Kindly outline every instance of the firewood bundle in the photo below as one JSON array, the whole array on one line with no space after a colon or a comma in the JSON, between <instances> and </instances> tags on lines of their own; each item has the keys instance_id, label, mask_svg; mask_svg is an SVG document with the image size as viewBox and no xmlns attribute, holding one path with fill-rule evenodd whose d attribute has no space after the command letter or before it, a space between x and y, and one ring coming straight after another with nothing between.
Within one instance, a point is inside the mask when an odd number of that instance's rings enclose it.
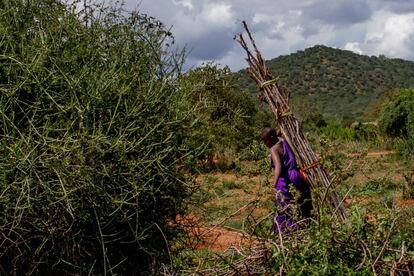
<instances>
[{"instance_id":1,"label":"firewood bundle","mask_svg":"<svg viewBox=\"0 0 414 276\"><path fill-rule=\"evenodd\" d=\"M329 203L333 208L333 211L341 222L346 219L346 211L339 196L335 191L329 176L314 151L313 151L309 142L305 137L298 121L294 116L288 104L288 100L289 96L286 91L277 83L277 79L274 78L262 57L248 28L246 22L243 21L243 24L253 48L252 52L242 34L239 35L235 38L240 44L246 52L247 56L246 60L249 66L247 72L263 91L264 99L268 104L276 117L276 120L284 138L286 139L295 153L298 163L301 168L308 176L308 182L314 188L321 186L325 188L325 195L322 200L326 198Z\"/></svg>"}]
</instances>

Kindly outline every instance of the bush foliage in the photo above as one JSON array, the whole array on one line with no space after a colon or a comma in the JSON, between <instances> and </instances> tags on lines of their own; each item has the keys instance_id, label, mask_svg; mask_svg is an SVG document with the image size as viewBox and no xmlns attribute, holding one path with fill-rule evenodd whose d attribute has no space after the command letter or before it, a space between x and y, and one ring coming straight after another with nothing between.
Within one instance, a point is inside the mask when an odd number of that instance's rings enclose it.
<instances>
[{"instance_id":1,"label":"bush foliage","mask_svg":"<svg viewBox=\"0 0 414 276\"><path fill-rule=\"evenodd\" d=\"M248 92L240 90L237 85L237 80L228 67L220 68L214 64L207 64L198 68L188 71L180 80L180 85L186 90L191 91L190 104L197 108L197 119L185 135L185 144L190 148L196 148L204 144L203 152L198 158L204 162L199 163L204 170L219 168L224 169L234 168L234 160L238 158L246 159L257 157L248 150L254 149L259 140L259 134L264 127L268 127L273 117L270 111L259 106L259 102L252 97ZM250 152L246 157L246 151ZM198 160L193 160L192 163L196 162Z\"/></svg>"},{"instance_id":2,"label":"bush foliage","mask_svg":"<svg viewBox=\"0 0 414 276\"><path fill-rule=\"evenodd\" d=\"M180 69L182 55L167 47L173 43L173 37L163 24L151 17L123 11L121 7L106 7L89 4L79 10L80 5L66 6L57 0L6 0L0 2L0 175L0 244L0 270L5 274L137 274L149 269L150 265L167 257L166 240L170 234L167 222L183 211L183 200L188 193L188 186L177 170L188 151L183 145L182 132L192 113L181 100L186 95L176 84Z\"/></svg>"},{"instance_id":3,"label":"bush foliage","mask_svg":"<svg viewBox=\"0 0 414 276\"><path fill-rule=\"evenodd\" d=\"M414 89L402 89L397 91L396 91L394 95L390 97L389 101L385 102L382 108L380 115L380 122L381 130L386 134L392 137L410 138L414 138Z\"/></svg>"},{"instance_id":4,"label":"bush foliage","mask_svg":"<svg viewBox=\"0 0 414 276\"><path fill-rule=\"evenodd\" d=\"M390 96L388 100L383 103L380 115L380 130L386 135L393 138L397 138L395 142L395 147L398 153L403 159L408 160L414 156L414 89L400 89L402 90L397 90Z\"/></svg>"}]
</instances>

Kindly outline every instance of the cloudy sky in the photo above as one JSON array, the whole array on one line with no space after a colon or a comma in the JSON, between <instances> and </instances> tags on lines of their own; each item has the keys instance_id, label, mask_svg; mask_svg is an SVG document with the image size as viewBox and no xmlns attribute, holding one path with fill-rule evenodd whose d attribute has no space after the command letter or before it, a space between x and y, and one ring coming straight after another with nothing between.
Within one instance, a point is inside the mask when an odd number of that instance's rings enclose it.
<instances>
[{"instance_id":1,"label":"cloudy sky","mask_svg":"<svg viewBox=\"0 0 414 276\"><path fill-rule=\"evenodd\" d=\"M246 66L241 48L233 39L234 35L241 32L242 28L241 20L246 20L254 34L258 45L267 60L281 55L288 54L319 44L353 51L357 53L368 55L377 55L414 60L414 0L229 0L126 0L127 9L135 9L153 16L160 20L171 28L178 45L187 47L189 51L187 59L187 66L197 66L207 61L214 61L222 65L229 65L232 70L238 70Z\"/></svg>"}]
</instances>

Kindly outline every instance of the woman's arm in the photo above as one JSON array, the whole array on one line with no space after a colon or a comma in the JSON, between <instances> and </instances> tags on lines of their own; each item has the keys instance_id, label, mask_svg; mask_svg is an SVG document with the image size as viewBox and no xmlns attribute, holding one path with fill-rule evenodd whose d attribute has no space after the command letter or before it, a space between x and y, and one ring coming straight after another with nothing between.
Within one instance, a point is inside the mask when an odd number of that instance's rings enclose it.
<instances>
[{"instance_id":1,"label":"woman's arm","mask_svg":"<svg viewBox=\"0 0 414 276\"><path fill-rule=\"evenodd\" d=\"M281 174L282 167L279 153L278 148L279 144L277 144L270 149L271 153L271 157L273 161L274 165L274 183L276 184Z\"/></svg>"}]
</instances>

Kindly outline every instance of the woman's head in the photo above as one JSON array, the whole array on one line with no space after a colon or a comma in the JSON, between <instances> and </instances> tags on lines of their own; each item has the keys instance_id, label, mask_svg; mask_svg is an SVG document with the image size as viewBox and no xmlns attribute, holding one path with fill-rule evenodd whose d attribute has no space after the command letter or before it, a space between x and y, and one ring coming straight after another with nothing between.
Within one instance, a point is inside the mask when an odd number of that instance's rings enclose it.
<instances>
[{"instance_id":1,"label":"woman's head","mask_svg":"<svg viewBox=\"0 0 414 276\"><path fill-rule=\"evenodd\" d=\"M274 128L266 128L262 131L261 138L262 140L269 149L279 141L278 137L277 132Z\"/></svg>"}]
</instances>

